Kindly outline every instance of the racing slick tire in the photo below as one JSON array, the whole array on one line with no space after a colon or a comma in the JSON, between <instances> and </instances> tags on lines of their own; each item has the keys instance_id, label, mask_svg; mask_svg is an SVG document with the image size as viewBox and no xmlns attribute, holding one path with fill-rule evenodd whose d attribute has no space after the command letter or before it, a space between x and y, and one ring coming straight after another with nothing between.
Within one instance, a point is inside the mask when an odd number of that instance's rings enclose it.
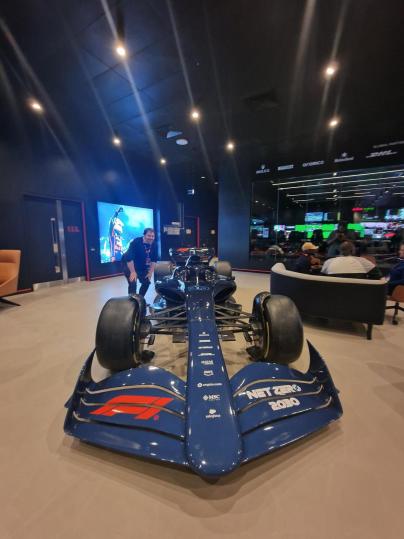
<instances>
[{"instance_id":1,"label":"racing slick tire","mask_svg":"<svg viewBox=\"0 0 404 539\"><path fill-rule=\"evenodd\" d=\"M161 281L164 277L169 276L172 274L172 263L169 261L161 261L156 264L154 272L154 281Z\"/></svg>"},{"instance_id":2,"label":"racing slick tire","mask_svg":"<svg viewBox=\"0 0 404 539\"><path fill-rule=\"evenodd\" d=\"M231 264L227 261L220 261L220 260L214 263L214 267L218 275L226 277L232 277L232 269Z\"/></svg>"},{"instance_id":3,"label":"racing slick tire","mask_svg":"<svg viewBox=\"0 0 404 539\"><path fill-rule=\"evenodd\" d=\"M142 362L141 325L143 319L145 315L145 303L143 297L136 295L123 297L111 298L104 306L99 317L96 332L96 349L97 357L101 366L112 371L120 371L136 367Z\"/></svg>"},{"instance_id":4,"label":"racing slick tire","mask_svg":"<svg viewBox=\"0 0 404 539\"><path fill-rule=\"evenodd\" d=\"M302 321L299 313L294 303L290 298L280 295L271 295L267 292L263 292L254 297L253 308L253 317L256 324L258 321L258 328L252 352L253 358L260 361L283 364L289 364L296 360L301 354L304 342Z\"/></svg>"}]
</instances>

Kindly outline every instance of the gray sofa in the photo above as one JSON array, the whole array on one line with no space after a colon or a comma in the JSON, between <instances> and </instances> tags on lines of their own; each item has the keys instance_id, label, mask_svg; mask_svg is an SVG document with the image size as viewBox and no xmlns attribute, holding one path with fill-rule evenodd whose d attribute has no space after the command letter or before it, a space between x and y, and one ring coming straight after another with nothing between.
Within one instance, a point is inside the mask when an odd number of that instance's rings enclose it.
<instances>
[{"instance_id":1,"label":"gray sofa","mask_svg":"<svg viewBox=\"0 0 404 539\"><path fill-rule=\"evenodd\" d=\"M287 270L283 263L277 263L271 269L271 293L284 295L290 297L295 303L300 313L321 318L355 321L367 324L367 338L371 340L373 324L382 325L384 321L387 292L387 284L382 280L357 279L333 277L318 275L308 275Z\"/></svg>"}]
</instances>

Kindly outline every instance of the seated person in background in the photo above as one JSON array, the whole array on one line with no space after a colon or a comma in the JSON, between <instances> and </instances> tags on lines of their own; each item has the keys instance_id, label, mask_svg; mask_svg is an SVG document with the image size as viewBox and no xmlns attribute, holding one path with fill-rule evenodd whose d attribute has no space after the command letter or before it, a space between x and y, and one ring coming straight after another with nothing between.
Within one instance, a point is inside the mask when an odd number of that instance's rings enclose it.
<instances>
[{"instance_id":1,"label":"seated person in background","mask_svg":"<svg viewBox=\"0 0 404 539\"><path fill-rule=\"evenodd\" d=\"M359 278L380 279L382 276L380 270L376 267L374 263L365 258L354 256L355 248L351 242L345 241L340 245L341 256L340 256L326 260L322 268L321 272L326 275L331 275L341 277Z\"/></svg>"},{"instance_id":2,"label":"seated person in background","mask_svg":"<svg viewBox=\"0 0 404 539\"><path fill-rule=\"evenodd\" d=\"M327 247L328 245L327 253L327 257L329 258L337 256L340 254L340 248L343 242L347 241L346 232L346 226L341 222L338 226L337 230L333 231L329 236L327 240Z\"/></svg>"},{"instance_id":3,"label":"seated person in background","mask_svg":"<svg viewBox=\"0 0 404 539\"><path fill-rule=\"evenodd\" d=\"M324 241L323 232L321 229L315 229L313 232L312 237L311 239L313 243L319 245Z\"/></svg>"},{"instance_id":4,"label":"seated person in background","mask_svg":"<svg viewBox=\"0 0 404 539\"><path fill-rule=\"evenodd\" d=\"M388 294L391 295L394 289L398 285L404 285L404 242L400 244L399 255L399 260L397 264L393 267L390 273L388 284Z\"/></svg>"},{"instance_id":5,"label":"seated person in background","mask_svg":"<svg viewBox=\"0 0 404 539\"><path fill-rule=\"evenodd\" d=\"M294 271L302 273L318 273L321 268L321 263L319 259L315 256L319 248L310 242L305 242L302 247L302 253L297 260L295 264Z\"/></svg>"}]
</instances>

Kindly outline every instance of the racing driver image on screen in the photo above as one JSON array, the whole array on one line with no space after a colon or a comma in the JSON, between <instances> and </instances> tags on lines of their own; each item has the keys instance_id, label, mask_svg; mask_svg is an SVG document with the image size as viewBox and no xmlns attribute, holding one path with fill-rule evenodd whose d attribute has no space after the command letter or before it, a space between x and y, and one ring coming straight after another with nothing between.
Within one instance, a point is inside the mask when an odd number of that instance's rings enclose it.
<instances>
[{"instance_id":1,"label":"racing driver image on screen","mask_svg":"<svg viewBox=\"0 0 404 539\"><path fill-rule=\"evenodd\" d=\"M122 237L124 224L119 217L119 213L123 212L123 208L119 207L114 213L109 222L109 235L110 253L110 257L111 262L121 261L123 248L122 241Z\"/></svg>"}]
</instances>

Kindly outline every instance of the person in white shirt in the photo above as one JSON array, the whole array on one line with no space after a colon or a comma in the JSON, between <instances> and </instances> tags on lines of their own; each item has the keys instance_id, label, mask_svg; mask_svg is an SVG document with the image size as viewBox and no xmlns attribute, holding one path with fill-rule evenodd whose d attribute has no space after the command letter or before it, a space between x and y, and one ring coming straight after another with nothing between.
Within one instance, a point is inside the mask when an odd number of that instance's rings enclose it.
<instances>
[{"instance_id":1,"label":"person in white shirt","mask_svg":"<svg viewBox=\"0 0 404 539\"><path fill-rule=\"evenodd\" d=\"M354 256L355 248L351 242L345 241L340 246L341 257L340 256L326 260L320 273L332 276L356 278L361 278L380 279L382 276L380 271L373 262L363 257Z\"/></svg>"}]
</instances>

